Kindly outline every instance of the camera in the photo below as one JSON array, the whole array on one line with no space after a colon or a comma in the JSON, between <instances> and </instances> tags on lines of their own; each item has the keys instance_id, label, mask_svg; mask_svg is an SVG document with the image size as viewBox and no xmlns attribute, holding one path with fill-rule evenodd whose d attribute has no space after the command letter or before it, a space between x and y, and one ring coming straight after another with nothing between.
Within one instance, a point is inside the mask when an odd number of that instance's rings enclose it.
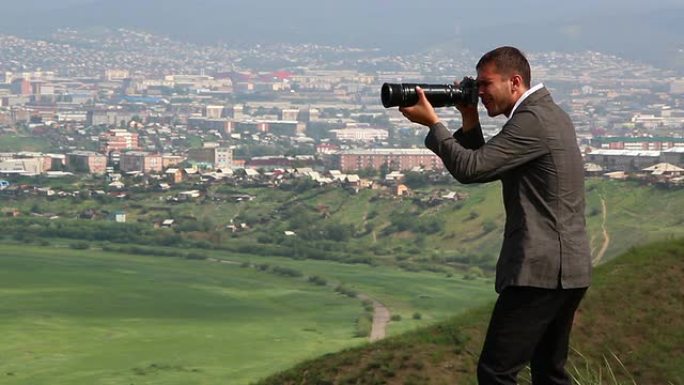
<instances>
[{"instance_id":1,"label":"camera","mask_svg":"<svg viewBox=\"0 0 684 385\"><path fill-rule=\"evenodd\" d=\"M403 108L417 104L418 96L416 90L417 85L423 89L428 100L433 107L439 107L454 106L457 104L476 105L478 101L478 89L476 80L466 76L459 85L445 84L389 83L383 83L381 90L381 96L382 104L386 108L398 106Z\"/></svg>"}]
</instances>

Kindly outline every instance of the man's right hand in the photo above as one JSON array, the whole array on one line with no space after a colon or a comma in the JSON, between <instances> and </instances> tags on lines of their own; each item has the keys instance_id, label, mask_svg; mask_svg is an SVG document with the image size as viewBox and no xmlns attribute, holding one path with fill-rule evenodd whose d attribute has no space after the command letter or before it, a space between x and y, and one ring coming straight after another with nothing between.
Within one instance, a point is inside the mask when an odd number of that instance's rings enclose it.
<instances>
[{"instance_id":1,"label":"man's right hand","mask_svg":"<svg viewBox=\"0 0 684 385\"><path fill-rule=\"evenodd\" d=\"M418 96L418 101L415 105L407 107L400 107L399 110L406 118L413 122L429 127L439 122L440 120L431 104L425 95L424 91L420 87L416 87L416 92Z\"/></svg>"},{"instance_id":2,"label":"man's right hand","mask_svg":"<svg viewBox=\"0 0 684 385\"><path fill-rule=\"evenodd\" d=\"M456 104L455 106L457 110L461 113L463 124L462 128L464 133L475 127L479 125L479 115L478 111L477 104L473 105L469 104ZM456 87L460 87L460 82L455 80L454 85Z\"/></svg>"}]
</instances>

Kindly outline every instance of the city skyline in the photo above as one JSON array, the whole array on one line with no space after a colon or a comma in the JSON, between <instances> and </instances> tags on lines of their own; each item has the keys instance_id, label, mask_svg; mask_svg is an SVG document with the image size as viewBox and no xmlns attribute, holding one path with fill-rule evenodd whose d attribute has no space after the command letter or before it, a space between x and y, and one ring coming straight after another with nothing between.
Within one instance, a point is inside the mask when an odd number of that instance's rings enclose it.
<instances>
[{"instance_id":1,"label":"city skyline","mask_svg":"<svg viewBox=\"0 0 684 385\"><path fill-rule=\"evenodd\" d=\"M681 2L666 0L645 3L634 1L575 2L555 4L534 0L512 3L496 1L485 4L457 4L443 0L432 0L418 4L403 0L390 2L385 0L366 2L356 0L341 2L302 0L286 3L267 1L260 2L203 0L198 2L149 0L145 1L122 0L116 3L98 0L65 0L58 2L33 0L25 2L12 2L4 6L6 17L0 32L35 37L45 36L59 28L124 27L147 31L180 40L204 43L311 43L375 48L394 53L415 53L438 46L446 46L456 51L466 49L481 52L495 46L507 44L520 46L524 50L557 50L562 51L595 50L684 71L684 42L680 39L684 32L684 7Z\"/></svg>"}]
</instances>

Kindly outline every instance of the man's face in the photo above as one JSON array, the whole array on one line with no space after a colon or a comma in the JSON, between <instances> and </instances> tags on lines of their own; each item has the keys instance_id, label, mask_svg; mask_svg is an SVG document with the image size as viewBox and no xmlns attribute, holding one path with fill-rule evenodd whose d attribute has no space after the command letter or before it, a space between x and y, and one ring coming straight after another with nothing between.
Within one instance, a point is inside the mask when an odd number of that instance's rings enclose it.
<instances>
[{"instance_id":1,"label":"man's face","mask_svg":"<svg viewBox=\"0 0 684 385\"><path fill-rule=\"evenodd\" d=\"M483 66L478 70L477 80L478 86L478 94L490 117L497 116L501 114L509 114L515 104L516 100L513 88L513 83L512 76L504 76L498 72L495 64L491 63Z\"/></svg>"}]
</instances>

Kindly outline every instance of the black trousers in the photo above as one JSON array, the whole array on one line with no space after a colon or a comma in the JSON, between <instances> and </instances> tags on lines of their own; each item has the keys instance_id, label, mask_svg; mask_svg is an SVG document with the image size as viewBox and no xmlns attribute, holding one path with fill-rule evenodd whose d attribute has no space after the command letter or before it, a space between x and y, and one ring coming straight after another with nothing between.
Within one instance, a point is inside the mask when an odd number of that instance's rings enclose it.
<instances>
[{"instance_id":1,"label":"black trousers","mask_svg":"<svg viewBox=\"0 0 684 385\"><path fill-rule=\"evenodd\" d=\"M533 385L571 385L570 379L564 368L567 358L570 333L575 312L587 289L545 289L529 287L507 287L500 294L493 311L478 366L478 385L516 385L518 372L530 363Z\"/></svg>"}]
</instances>

